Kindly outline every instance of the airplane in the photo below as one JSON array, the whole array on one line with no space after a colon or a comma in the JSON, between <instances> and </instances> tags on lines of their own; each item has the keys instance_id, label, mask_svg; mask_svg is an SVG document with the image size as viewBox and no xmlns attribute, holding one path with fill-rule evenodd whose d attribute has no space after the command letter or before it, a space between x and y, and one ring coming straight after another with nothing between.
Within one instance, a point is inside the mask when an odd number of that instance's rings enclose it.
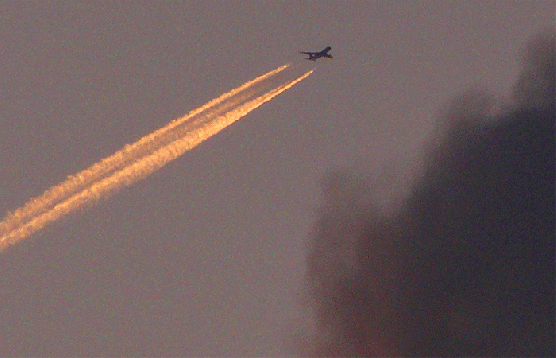
<instances>
[{"instance_id":1,"label":"airplane","mask_svg":"<svg viewBox=\"0 0 556 358\"><path fill-rule=\"evenodd\" d=\"M316 59L321 58L333 58L332 55L328 54L328 50L329 52L331 49L330 45L323 50L319 52L300 52L300 53L309 55L309 57L305 59L308 59L306 60L316 61Z\"/></svg>"}]
</instances>

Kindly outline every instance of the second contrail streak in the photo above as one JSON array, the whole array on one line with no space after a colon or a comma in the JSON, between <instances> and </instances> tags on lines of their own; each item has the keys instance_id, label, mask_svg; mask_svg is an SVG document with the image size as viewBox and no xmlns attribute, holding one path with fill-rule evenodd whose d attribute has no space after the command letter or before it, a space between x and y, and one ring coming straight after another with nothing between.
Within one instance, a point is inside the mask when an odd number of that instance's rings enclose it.
<instances>
[{"instance_id":1,"label":"second contrail streak","mask_svg":"<svg viewBox=\"0 0 556 358\"><path fill-rule=\"evenodd\" d=\"M287 65L269 72L213 100L134 143L125 147L120 151L72 177L59 185L47 190L42 196L35 199L6 217L0 224L0 251L39 230L46 225L78 209L94 203L119 189L145 177L225 128L261 105L275 97L310 75L312 71L307 72L299 77L267 92L254 99L247 100L254 95L245 93L253 86L285 69Z\"/></svg>"}]
</instances>

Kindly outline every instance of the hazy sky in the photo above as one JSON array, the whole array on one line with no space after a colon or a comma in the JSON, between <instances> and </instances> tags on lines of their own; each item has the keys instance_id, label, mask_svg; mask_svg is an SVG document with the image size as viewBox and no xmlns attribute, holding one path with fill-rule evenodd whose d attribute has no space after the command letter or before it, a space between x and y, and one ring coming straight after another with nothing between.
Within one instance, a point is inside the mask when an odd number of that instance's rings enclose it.
<instances>
[{"instance_id":1,"label":"hazy sky","mask_svg":"<svg viewBox=\"0 0 556 358\"><path fill-rule=\"evenodd\" d=\"M388 189L385 197L396 191L419 156L418 150L433 126L440 106L469 87L486 87L501 96L507 96L519 70L520 49L533 34L554 23L555 1L222 1L165 2L37 1L5 1L0 4L1 65L0 124L0 209L3 216L59 182L226 91L280 65L291 62L303 70L316 69L310 77L156 173L96 205L53 224L0 254L0 355L285 356L289 340L308 323L302 309L305 246L319 206L319 182L330 169L347 167L368 172ZM298 50L315 51L331 45L334 60L304 61Z\"/></svg>"}]
</instances>

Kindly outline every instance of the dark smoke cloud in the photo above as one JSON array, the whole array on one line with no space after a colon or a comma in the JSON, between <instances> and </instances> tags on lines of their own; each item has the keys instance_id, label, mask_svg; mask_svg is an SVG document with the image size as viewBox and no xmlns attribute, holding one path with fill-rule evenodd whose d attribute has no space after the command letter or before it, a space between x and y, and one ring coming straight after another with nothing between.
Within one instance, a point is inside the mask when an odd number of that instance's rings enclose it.
<instances>
[{"instance_id":1,"label":"dark smoke cloud","mask_svg":"<svg viewBox=\"0 0 556 358\"><path fill-rule=\"evenodd\" d=\"M362 177L348 171L331 173L324 181L324 201L311 243L308 259L308 291L316 316L316 334L304 355L329 356L555 356L555 62L554 32L534 38L524 50L523 70L515 86L513 104L494 113L493 101L487 93L474 91L457 98L447 108L441 138L437 136L431 142L436 144L427 157L423 173L405 202L394 215L385 215L373 205L371 185Z\"/></svg>"}]
</instances>

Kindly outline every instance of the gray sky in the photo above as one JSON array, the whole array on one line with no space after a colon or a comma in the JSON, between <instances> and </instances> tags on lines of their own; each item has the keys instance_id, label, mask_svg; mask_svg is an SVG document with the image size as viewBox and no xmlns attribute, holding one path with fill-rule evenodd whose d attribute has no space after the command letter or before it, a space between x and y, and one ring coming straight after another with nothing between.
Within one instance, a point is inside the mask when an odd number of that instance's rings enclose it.
<instances>
[{"instance_id":1,"label":"gray sky","mask_svg":"<svg viewBox=\"0 0 556 358\"><path fill-rule=\"evenodd\" d=\"M213 98L265 72L290 62L304 69L317 68L310 77L156 173L94 206L57 222L0 254L0 342L0 355L284 356L295 332L310 324L302 308L305 245L319 204L319 182L327 171L342 166L370 172L385 189L385 197L398 190L419 157L418 150L435 122L435 114L449 99L470 87L486 87L501 96L507 96L519 70L519 50L533 34L554 23L555 1L422 1L402 2L370 1L267 1L101 2L4 1L0 5L2 53L0 108L0 213L14 210L59 182ZM331 45L333 60L304 61L298 50L315 51Z\"/></svg>"}]
</instances>

